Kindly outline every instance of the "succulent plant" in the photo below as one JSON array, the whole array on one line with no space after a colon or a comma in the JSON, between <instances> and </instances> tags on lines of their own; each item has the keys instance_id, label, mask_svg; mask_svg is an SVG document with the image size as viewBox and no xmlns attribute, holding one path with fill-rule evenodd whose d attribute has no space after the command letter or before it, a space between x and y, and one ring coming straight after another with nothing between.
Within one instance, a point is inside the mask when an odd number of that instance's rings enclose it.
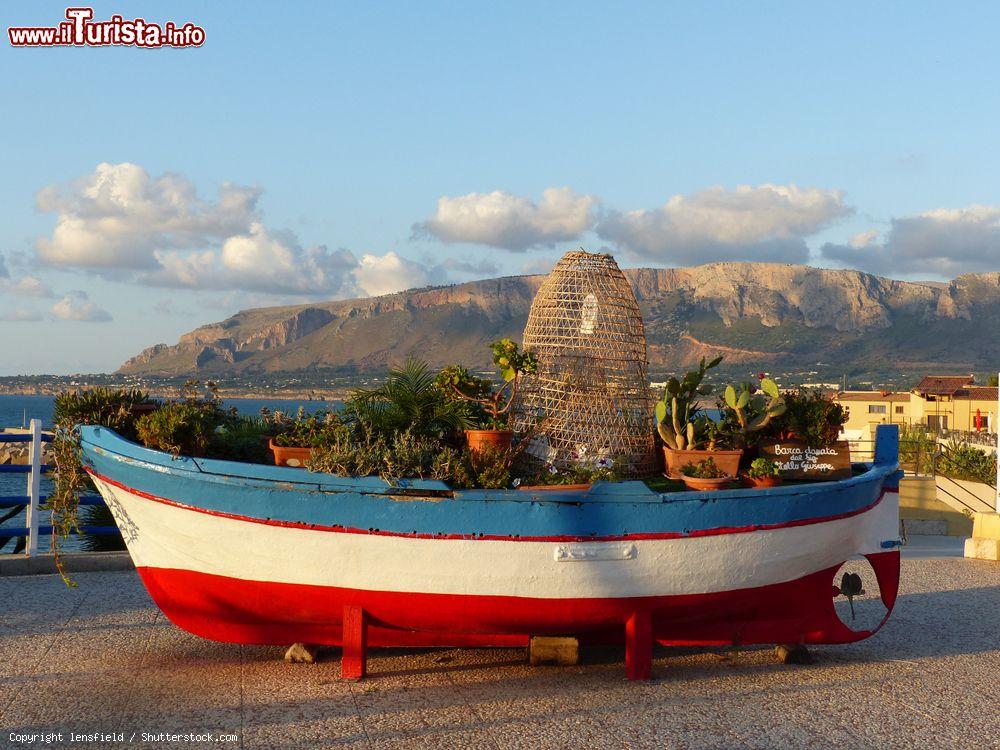
<instances>
[{"instance_id":1,"label":"succulent plant","mask_svg":"<svg viewBox=\"0 0 1000 750\"><path fill-rule=\"evenodd\" d=\"M747 475L752 478L760 479L780 476L780 466L774 461L765 457L758 457L751 462Z\"/></svg>"},{"instance_id":2,"label":"succulent plant","mask_svg":"<svg viewBox=\"0 0 1000 750\"><path fill-rule=\"evenodd\" d=\"M663 397L655 405L655 415L658 433L665 444L675 450L695 449L698 441L701 423L708 420L699 420L698 396L706 396L712 393L712 385L702 383L708 370L717 366L722 360L720 356L710 361L702 358L698 369L686 373L681 381L674 377L669 378L664 389Z\"/></svg>"},{"instance_id":3,"label":"succulent plant","mask_svg":"<svg viewBox=\"0 0 1000 750\"><path fill-rule=\"evenodd\" d=\"M785 412L786 405L775 381L768 378L762 378L759 387L760 393L755 393L750 383L743 383L736 387L728 385L724 393L725 403L735 414L738 423L743 432L747 433L760 430L769 424L772 420Z\"/></svg>"}]
</instances>

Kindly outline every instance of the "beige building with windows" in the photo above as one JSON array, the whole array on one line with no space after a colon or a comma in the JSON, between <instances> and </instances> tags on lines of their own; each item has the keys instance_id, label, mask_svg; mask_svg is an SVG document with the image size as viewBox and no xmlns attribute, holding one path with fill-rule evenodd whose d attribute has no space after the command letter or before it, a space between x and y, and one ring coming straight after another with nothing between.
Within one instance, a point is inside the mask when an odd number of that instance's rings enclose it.
<instances>
[{"instance_id":1,"label":"beige building with windows","mask_svg":"<svg viewBox=\"0 0 1000 750\"><path fill-rule=\"evenodd\" d=\"M931 431L954 430L973 432L995 432L997 416L997 387L976 386L973 375L955 376L925 376L910 392L870 391L845 391L835 394L834 398L848 410L848 420L844 427L844 435L850 440L869 440L877 424L921 425Z\"/></svg>"}]
</instances>

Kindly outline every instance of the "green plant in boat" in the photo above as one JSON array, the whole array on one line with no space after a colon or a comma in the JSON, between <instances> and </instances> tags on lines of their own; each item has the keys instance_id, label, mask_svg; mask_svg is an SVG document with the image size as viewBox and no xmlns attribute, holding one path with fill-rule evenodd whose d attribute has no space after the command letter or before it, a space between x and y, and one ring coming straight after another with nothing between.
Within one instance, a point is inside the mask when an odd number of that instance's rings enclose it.
<instances>
[{"instance_id":1,"label":"green plant in boat","mask_svg":"<svg viewBox=\"0 0 1000 750\"><path fill-rule=\"evenodd\" d=\"M690 462L685 464L681 467L681 473L686 476L693 478L704 479L720 479L729 476L721 468L716 465L714 459L710 457L697 463Z\"/></svg>"},{"instance_id":2,"label":"green plant in boat","mask_svg":"<svg viewBox=\"0 0 1000 750\"><path fill-rule=\"evenodd\" d=\"M144 391L133 389L113 389L101 387L82 391L61 394L55 398L55 432L52 448L54 468L53 491L48 501L53 529L51 541L56 566L64 582L70 586L76 586L65 570L60 552L60 544L69 534L79 530L79 498L81 494L97 491L80 463L78 425L101 425L114 430L127 439L136 440L136 424L144 409L155 408L156 402L151 400Z\"/></svg>"},{"instance_id":3,"label":"green plant in boat","mask_svg":"<svg viewBox=\"0 0 1000 750\"><path fill-rule=\"evenodd\" d=\"M759 457L752 461L746 475L755 479L761 479L780 476L780 468L776 462L766 457Z\"/></svg>"},{"instance_id":4,"label":"green plant in boat","mask_svg":"<svg viewBox=\"0 0 1000 750\"><path fill-rule=\"evenodd\" d=\"M531 351L522 351L516 343L508 338L490 344L494 363L498 368L503 383L497 388L491 380L473 375L462 365L452 365L442 370L436 377L437 386L454 398L470 403L478 426L483 429L504 430L509 426L510 414L522 376L537 372L537 356Z\"/></svg>"},{"instance_id":5,"label":"green plant in boat","mask_svg":"<svg viewBox=\"0 0 1000 750\"><path fill-rule=\"evenodd\" d=\"M712 393L712 386L703 382L709 370L719 365L722 360L720 356L710 361L702 358L697 370L690 371L680 380L674 377L668 379L662 397L655 405L654 412L658 433L666 446L675 450L695 450L707 433L712 431L712 421L700 413L699 399ZM715 433L713 431L710 436L714 448Z\"/></svg>"},{"instance_id":6,"label":"green plant in boat","mask_svg":"<svg viewBox=\"0 0 1000 750\"><path fill-rule=\"evenodd\" d=\"M748 445L751 441L751 435L764 429L775 419L785 413L786 404L774 380L767 378L761 378L759 388L749 383L742 383L737 386L730 385L725 389L723 401L720 405L723 413L723 430L730 434L735 444Z\"/></svg>"},{"instance_id":7,"label":"green plant in boat","mask_svg":"<svg viewBox=\"0 0 1000 750\"><path fill-rule=\"evenodd\" d=\"M411 357L401 365L390 368L386 381L377 388L356 390L346 402L340 416L355 434L366 431L385 436L411 429L417 435L435 437L449 440L473 425L473 416L468 404L454 398L435 384L435 375L424 362Z\"/></svg>"}]
</instances>

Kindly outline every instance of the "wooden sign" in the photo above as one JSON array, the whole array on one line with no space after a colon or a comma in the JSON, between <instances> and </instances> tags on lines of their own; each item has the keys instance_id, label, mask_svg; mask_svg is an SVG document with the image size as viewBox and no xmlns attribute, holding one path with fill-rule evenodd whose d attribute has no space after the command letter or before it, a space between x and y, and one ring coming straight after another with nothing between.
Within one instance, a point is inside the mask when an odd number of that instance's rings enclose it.
<instances>
[{"instance_id":1,"label":"wooden sign","mask_svg":"<svg viewBox=\"0 0 1000 750\"><path fill-rule=\"evenodd\" d=\"M809 447L800 442L767 443L761 446L760 451L761 455L774 461L780 468L782 478L790 480L831 480L849 478L852 474L849 444L845 441L839 441L831 445L817 448Z\"/></svg>"}]
</instances>

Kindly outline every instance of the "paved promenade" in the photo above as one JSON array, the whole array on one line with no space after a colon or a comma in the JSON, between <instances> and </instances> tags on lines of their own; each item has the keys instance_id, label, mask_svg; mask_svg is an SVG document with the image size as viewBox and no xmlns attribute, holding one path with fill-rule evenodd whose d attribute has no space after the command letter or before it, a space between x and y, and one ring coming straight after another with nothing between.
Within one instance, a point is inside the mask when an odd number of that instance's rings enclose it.
<instances>
[{"instance_id":1,"label":"paved promenade","mask_svg":"<svg viewBox=\"0 0 1000 750\"><path fill-rule=\"evenodd\" d=\"M339 653L332 649L318 665L283 664L282 649L233 646L202 641L173 627L155 609L134 572L80 573L78 590L67 590L56 576L0 577L0 747L314 748L340 746L367 748L893 748L1000 748L1000 564L956 558L954 541L912 540L904 559L901 596L889 625L873 639L848 646L815 648L816 663L808 667L778 665L771 650L657 650L651 684L625 682L620 649L585 651L585 664L572 668L528 667L519 649L374 652L368 666L375 676L357 684L339 682ZM124 732L124 741L69 742L69 733ZM62 742L25 744L12 740L12 733L63 733ZM176 738L142 743L143 733L234 735L217 740Z\"/></svg>"}]
</instances>

